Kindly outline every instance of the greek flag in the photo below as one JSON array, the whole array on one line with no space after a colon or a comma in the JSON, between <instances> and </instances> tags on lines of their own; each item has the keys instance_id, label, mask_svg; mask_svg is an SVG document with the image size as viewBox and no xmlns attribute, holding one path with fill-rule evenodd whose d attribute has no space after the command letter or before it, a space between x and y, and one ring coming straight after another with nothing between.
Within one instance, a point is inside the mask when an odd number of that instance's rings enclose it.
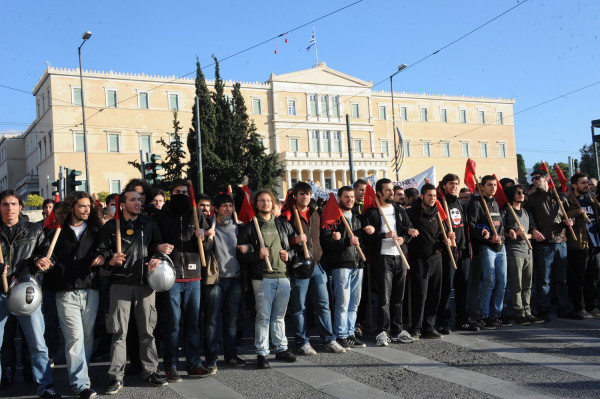
<instances>
[{"instance_id":1,"label":"greek flag","mask_svg":"<svg viewBox=\"0 0 600 399\"><path fill-rule=\"evenodd\" d=\"M316 45L316 41L315 30L313 26L313 32L310 41L308 48L307 46L307 51L309 51L312 46L315 45Z\"/></svg>"}]
</instances>

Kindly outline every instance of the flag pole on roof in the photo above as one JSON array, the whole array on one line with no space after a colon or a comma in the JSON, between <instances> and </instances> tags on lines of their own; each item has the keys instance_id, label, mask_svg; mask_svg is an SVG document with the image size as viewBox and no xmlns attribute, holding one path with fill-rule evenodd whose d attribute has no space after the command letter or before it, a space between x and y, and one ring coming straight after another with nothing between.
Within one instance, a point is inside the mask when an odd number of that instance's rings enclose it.
<instances>
[{"instance_id":1,"label":"flag pole on roof","mask_svg":"<svg viewBox=\"0 0 600 399\"><path fill-rule=\"evenodd\" d=\"M307 50L308 52L313 45L315 46L316 61L316 65L318 66L319 65L318 56L318 52L316 38L316 34L314 26L313 25L313 30L312 35L310 40L309 45L307 48Z\"/></svg>"}]
</instances>

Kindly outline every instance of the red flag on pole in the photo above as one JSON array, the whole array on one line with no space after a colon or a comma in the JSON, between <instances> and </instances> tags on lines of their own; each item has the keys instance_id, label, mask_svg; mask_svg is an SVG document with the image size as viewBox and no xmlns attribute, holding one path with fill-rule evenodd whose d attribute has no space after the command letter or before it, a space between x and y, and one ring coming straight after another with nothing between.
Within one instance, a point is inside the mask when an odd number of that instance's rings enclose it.
<instances>
[{"instance_id":1,"label":"red flag on pole","mask_svg":"<svg viewBox=\"0 0 600 399\"><path fill-rule=\"evenodd\" d=\"M367 209L375 207L375 192L372 186L367 182L367 184L364 198L363 203L362 213L364 214Z\"/></svg>"},{"instance_id":2,"label":"red flag on pole","mask_svg":"<svg viewBox=\"0 0 600 399\"><path fill-rule=\"evenodd\" d=\"M564 194L567 191L568 187L568 183L566 178L562 170L559 166L559 165L555 163L554 165L554 169L557 175L557 177L561 185L561 190Z\"/></svg>"},{"instance_id":3,"label":"red flag on pole","mask_svg":"<svg viewBox=\"0 0 600 399\"><path fill-rule=\"evenodd\" d=\"M499 181L496 175L495 174L493 175L496 180L497 184L497 188L495 196L495 199L498 204L499 208L503 208L506 204L510 202L504 191L502 186Z\"/></svg>"},{"instance_id":4,"label":"red flag on pole","mask_svg":"<svg viewBox=\"0 0 600 399\"><path fill-rule=\"evenodd\" d=\"M445 221L448 217L444 210L443 206L442 205L436 197L436 205L442 221Z\"/></svg>"},{"instance_id":5,"label":"red flag on pole","mask_svg":"<svg viewBox=\"0 0 600 399\"><path fill-rule=\"evenodd\" d=\"M189 198L191 206L195 209L197 205L196 204L196 203L193 186L191 183L189 186Z\"/></svg>"},{"instance_id":6,"label":"red flag on pole","mask_svg":"<svg viewBox=\"0 0 600 399\"><path fill-rule=\"evenodd\" d=\"M244 192L244 197L240 211L238 217L238 219L244 223L247 223L252 220L255 216L255 214L251 200L251 194L249 189L247 185L244 185L242 188Z\"/></svg>"},{"instance_id":7,"label":"red flag on pole","mask_svg":"<svg viewBox=\"0 0 600 399\"><path fill-rule=\"evenodd\" d=\"M342 211L340 207L333 194L334 193L330 193L330 196L323 210L321 217L321 228L331 229L342 221L339 219L344 216Z\"/></svg>"},{"instance_id":8,"label":"red flag on pole","mask_svg":"<svg viewBox=\"0 0 600 399\"><path fill-rule=\"evenodd\" d=\"M48 216L45 220L43 225L43 229L53 230L58 228L60 225L58 222L54 212L54 208L52 210Z\"/></svg>"},{"instance_id":9,"label":"red flag on pole","mask_svg":"<svg viewBox=\"0 0 600 399\"><path fill-rule=\"evenodd\" d=\"M548 167L545 162L541 162L540 168L548 173L548 185L550 189L555 189L555 186L552 177L548 168Z\"/></svg>"},{"instance_id":10,"label":"red flag on pole","mask_svg":"<svg viewBox=\"0 0 600 399\"><path fill-rule=\"evenodd\" d=\"M115 214L113 215L113 219L119 219L120 217L119 212L120 214L120 206L119 199L119 195L115 195Z\"/></svg>"},{"instance_id":11,"label":"red flag on pole","mask_svg":"<svg viewBox=\"0 0 600 399\"><path fill-rule=\"evenodd\" d=\"M475 169L476 165L474 161L469 158L467 161L466 165L464 182L470 190L472 193L476 193L477 191L475 184L474 178L476 175Z\"/></svg>"},{"instance_id":12,"label":"red flag on pole","mask_svg":"<svg viewBox=\"0 0 600 399\"><path fill-rule=\"evenodd\" d=\"M437 197L438 199L442 199L446 196L445 195L444 191L442 187L442 183L440 181L439 184L436 191L437 191Z\"/></svg>"},{"instance_id":13,"label":"red flag on pole","mask_svg":"<svg viewBox=\"0 0 600 399\"><path fill-rule=\"evenodd\" d=\"M290 191L286 197L281 209L281 216L285 217L287 221L291 221L292 215L292 208L294 204L293 193Z\"/></svg>"},{"instance_id":14,"label":"red flag on pole","mask_svg":"<svg viewBox=\"0 0 600 399\"><path fill-rule=\"evenodd\" d=\"M60 197L58 191L55 195L54 202L56 203L60 202Z\"/></svg>"}]
</instances>

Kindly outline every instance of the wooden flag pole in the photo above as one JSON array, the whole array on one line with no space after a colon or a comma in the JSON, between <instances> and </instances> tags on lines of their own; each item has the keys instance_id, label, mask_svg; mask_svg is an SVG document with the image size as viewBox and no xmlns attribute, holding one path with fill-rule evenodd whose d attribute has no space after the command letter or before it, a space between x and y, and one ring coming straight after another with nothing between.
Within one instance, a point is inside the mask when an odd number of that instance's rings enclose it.
<instances>
[{"instance_id":1,"label":"wooden flag pole","mask_svg":"<svg viewBox=\"0 0 600 399\"><path fill-rule=\"evenodd\" d=\"M235 224L238 224L238 217L237 213L235 209L235 202L233 205L233 219ZM230 194L230 195L233 199L233 193L231 185L228 185L228 190Z\"/></svg>"},{"instance_id":2,"label":"wooden flag pole","mask_svg":"<svg viewBox=\"0 0 600 399\"><path fill-rule=\"evenodd\" d=\"M8 283L6 274L3 273L1 276L2 288L4 293L8 293ZM0 263L3 263L4 265L4 258L2 250L0 245ZM5 273L7 272L5 266Z\"/></svg>"},{"instance_id":3,"label":"wooden flag pole","mask_svg":"<svg viewBox=\"0 0 600 399\"><path fill-rule=\"evenodd\" d=\"M121 253L122 248L121 243L121 237L120 220L120 216L119 218L115 220L116 230L115 234L116 238L116 251L117 253ZM117 206L119 206L118 203Z\"/></svg>"},{"instance_id":4,"label":"wooden flag pole","mask_svg":"<svg viewBox=\"0 0 600 399\"><path fill-rule=\"evenodd\" d=\"M573 192L574 191L569 190L571 197L575 202L575 203L578 207L579 210L582 210L582 208L577 198ZM591 222L586 213L584 211L581 215L583 216L585 221L587 224L591 224Z\"/></svg>"},{"instance_id":5,"label":"wooden flag pole","mask_svg":"<svg viewBox=\"0 0 600 399\"><path fill-rule=\"evenodd\" d=\"M294 210L297 227L300 234L304 234L298 210L296 205L293 205L293 210ZM302 242L302 245L304 253L304 258L306 259L310 259L310 255L306 242Z\"/></svg>"},{"instance_id":6,"label":"wooden flag pole","mask_svg":"<svg viewBox=\"0 0 600 399\"><path fill-rule=\"evenodd\" d=\"M62 227L60 224L55 231L53 237L46 255L46 258L50 259L58 239L62 229Z\"/></svg>"},{"instance_id":7,"label":"wooden flag pole","mask_svg":"<svg viewBox=\"0 0 600 399\"><path fill-rule=\"evenodd\" d=\"M557 201L559 206L559 208L565 219L569 218L568 217L561 200L555 187L552 190ZM567 226L570 233L572 237L575 241L578 241L576 237L573 229L572 226ZM550 175L548 179L551 179Z\"/></svg>"},{"instance_id":8,"label":"wooden flag pole","mask_svg":"<svg viewBox=\"0 0 600 399\"><path fill-rule=\"evenodd\" d=\"M507 204L510 211L518 227L522 227L522 226L510 202L507 203ZM527 237L527 232L524 231L522 237L525 241L529 249L532 250L532 246L530 241Z\"/></svg>"},{"instance_id":9,"label":"wooden flag pole","mask_svg":"<svg viewBox=\"0 0 600 399\"><path fill-rule=\"evenodd\" d=\"M198 209L195 205L195 199L191 191L191 199L194 223L196 231L200 229L198 213ZM199 253L201 260L201 265L206 268L206 262L204 250L202 243L202 238L197 236L196 236L198 243L199 249ZM193 187L191 180L187 181L189 187Z\"/></svg>"},{"instance_id":10,"label":"wooden flag pole","mask_svg":"<svg viewBox=\"0 0 600 399\"><path fill-rule=\"evenodd\" d=\"M375 198L375 202L379 212L389 232L393 231L392 230L386 216L383 211L381 205L376 195ZM407 270L410 270L410 267L400 245L397 241L396 239L393 239L394 242L402 260Z\"/></svg>"},{"instance_id":11,"label":"wooden flag pole","mask_svg":"<svg viewBox=\"0 0 600 399\"><path fill-rule=\"evenodd\" d=\"M342 216L341 219L349 235L349 237L353 237L355 236L345 216ZM365 262L366 258L361 248L360 249L360 245L356 245L356 248L362 261Z\"/></svg>"},{"instance_id":12,"label":"wooden flag pole","mask_svg":"<svg viewBox=\"0 0 600 399\"><path fill-rule=\"evenodd\" d=\"M257 219L255 215L252 219L257 233L258 241L259 239L260 249L265 248L264 239ZM268 256L264 259L267 266L267 271L270 273L274 272L273 271L270 261Z\"/></svg>"},{"instance_id":13,"label":"wooden flag pole","mask_svg":"<svg viewBox=\"0 0 600 399\"><path fill-rule=\"evenodd\" d=\"M215 214L214 213L213 218L211 225L211 228L214 232L216 227L216 222L217 214ZM213 236L209 236L209 240L213 240Z\"/></svg>"},{"instance_id":14,"label":"wooden flag pole","mask_svg":"<svg viewBox=\"0 0 600 399\"><path fill-rule=\"evenodd\" d=\"M493 236L498 236L498 234L493 222L492 216L491 215L481 188L479 184L475 175L473 175L473 179L478 192L481 198L484 209L489 221L491 230L492 230Z\"/></svg>"},{"instance_id":15,"label":"wooden flag pole","mask_svg":"<svg viewBox=\"0 0 600 399\"><path fill-rule=\"evenodd\" d=\"M454 231L453 229L452 222L450 216L449 209L445 197L442 197L442 202L444 209L445 212L447 216L447 225L450 233ZM457 246L456 241L455 239L452 239L452 246L455 247Z\"/></svg>"},{"instance_id":16,"label":"wooden flag pole","mask_svg":"<svg viewBox=\"0 0 600 399\"><path fill-rule=\"evenodd\" d=\"M442 232L443 238L446 241L448 237L447 236L441 216L439 212L437 212L437 218L439 226ZM456 271L457 267L452 250L450 245L445 244L453 267Z\"/></svg>"}]
</instances>

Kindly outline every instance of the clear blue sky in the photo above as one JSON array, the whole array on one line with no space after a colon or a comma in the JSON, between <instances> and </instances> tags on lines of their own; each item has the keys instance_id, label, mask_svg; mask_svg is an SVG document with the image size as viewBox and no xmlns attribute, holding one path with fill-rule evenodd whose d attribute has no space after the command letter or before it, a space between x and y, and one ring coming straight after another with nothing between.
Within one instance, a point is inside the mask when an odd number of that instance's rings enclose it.
<instances>
[{"instance_id":1,"label":"clear blue sky","mask_svg":"<svg viewBox=\"0 0 600 399\"><path fill-rule=\"evenodd\" d=\"M569 155L578 158L581 146L590 142L590 120L600 118L600 17L600 0L456 1L387 1L365 0L340 12L315 22L319 58L332 68L368 81L383 82L374 88L389 90L389 75L403 62L410 67L395 77L394 82L397 91L476 96L514 98L517 151L524 155L528 168L541 158L551 162L565 161ZM35 117L35 104L31 91L49 62L53 67L78 67L77 51L82 33L89 29L93 35L83 48L84 69L167 75L185 75L194 71L196 55L204 66L210 64L212 53L222 59L350 4L353 0L314 1L213 1L121 1L96 2L50 1L4 1L0 15L0 85L26 90L29 94L0 87L0 132L15 130L23 131ZM288 44L283 37L231 58L221 63L222 78L243 81L266 81L271 72L280 74L308 68L315 64L314 51L306 52L312 31L313 24L287 34ZM417 64L423 58L518 4L515 9L447 48ZM594 83L590 87L530 110L526 109ZM205 68L206 77L213 77L213 68Z\"/></svg>"}]
</instances>

